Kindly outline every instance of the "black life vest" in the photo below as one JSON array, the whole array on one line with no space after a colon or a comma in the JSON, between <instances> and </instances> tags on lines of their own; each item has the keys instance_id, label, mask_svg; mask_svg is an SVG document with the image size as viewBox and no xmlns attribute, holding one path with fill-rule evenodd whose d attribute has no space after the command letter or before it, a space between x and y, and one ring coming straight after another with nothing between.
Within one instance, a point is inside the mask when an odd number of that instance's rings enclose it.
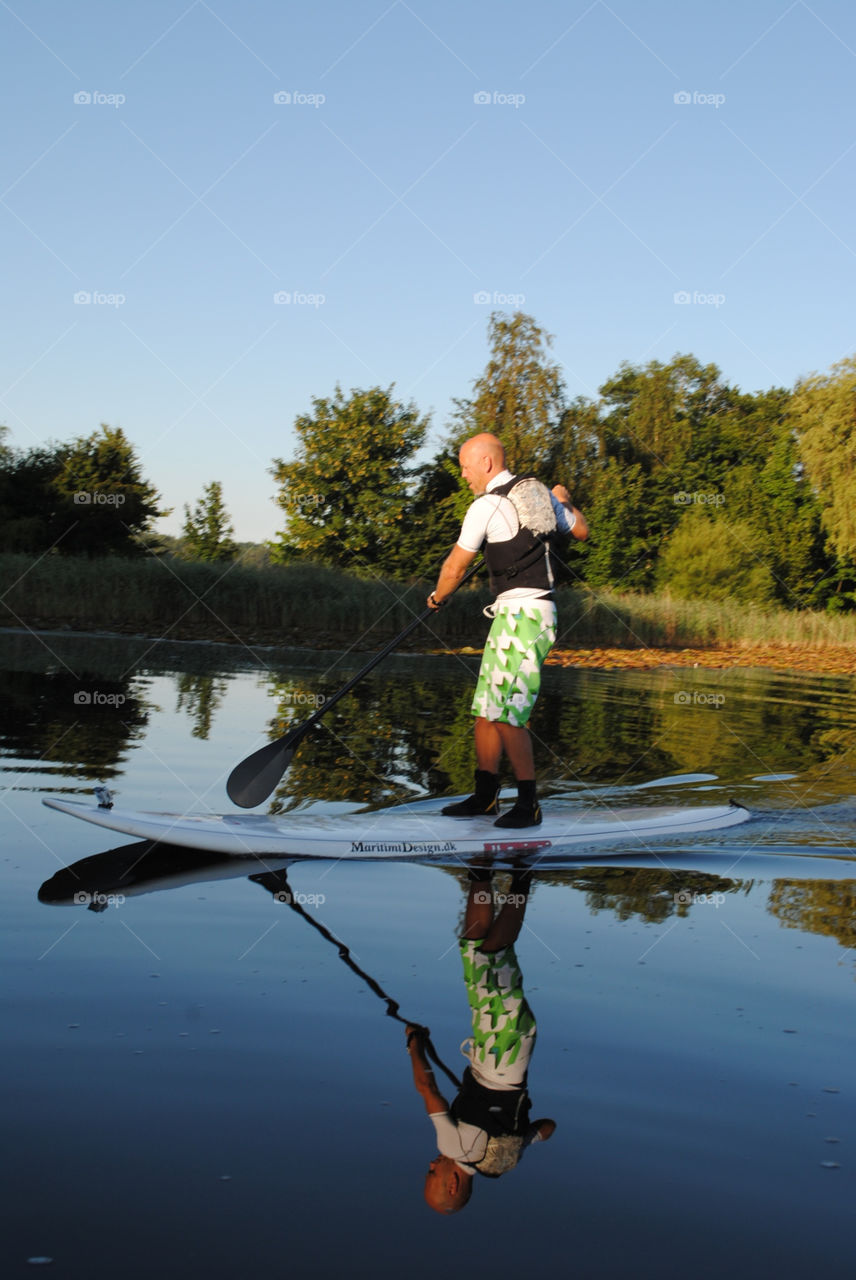
<instances>
[{"instance_id":1,"label":"black life vest","mask_svg":"<svg viewBox=\"0 0 856 1280\"><path fill-rule=\"evenodd\" d=\"M486 492L484 497L506 497L516 507L519 523L518 531L511 539L498 542L485 541L484 556L489 573L490 587L495 596L512 588L526 588L552 592L556 583L553 544L559 534L548 490L536 477L527 474L519 476ZM512 497L512 491L525 482L531 482L538 487L534 492L540 518L535 519L536 529L529 528L526 523L526 504Z\"/></svg>"},{"instance_id":2,"label":"black life vest","mask_svg":"<svg viewBox=\"0 0 856 1280\"><path fill-rule=\"evenodd\" d=\"M518 1135L527 1133L531 1103L525 1084L518 1088L507 1090L493 1090L482 1084L475 1077L468 1066L464 1071L460 1091L450 1107L450 1116L458 1123L464 1122L480 1128L490 1136Z\"/></svg>"}]
</instances>

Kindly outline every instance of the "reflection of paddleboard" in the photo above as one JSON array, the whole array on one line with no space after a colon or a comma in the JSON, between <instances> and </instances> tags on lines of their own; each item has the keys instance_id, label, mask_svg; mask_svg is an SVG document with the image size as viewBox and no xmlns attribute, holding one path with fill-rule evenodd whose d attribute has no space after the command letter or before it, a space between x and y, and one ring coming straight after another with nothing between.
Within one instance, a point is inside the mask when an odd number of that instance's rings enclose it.
<instances>
[{"instance_id":1,"label":"reflection of paddleboard","mask_svg":"<svg viewBox=\"0 0 856 1280\"><path fill-rule=\"evenodd\" d=\"M41 903L54 906L84 905L95 911L118 900L162 890L180 888L219 880L245 877L252 868L234 857L161 843L141 843L137 840L105 853L88 856L54 873L39 889L38 898ZM274 857L265 859L264 866L272 872L282 871L298 859Z\"/></svg>"},{"instance_id":2,"label":"reflection of paddleboard","mask_svg":"<svg viewBox=\"0 0 856 1280\"><path fill-rule=\"evenodd\" d=\"M153 841L239 856L265 855L375 860L466 858L478 854L506 855L533 851L543 859L570 846L632 841L643 848L665 836L687 836L737 825L749 819L749 811L735 804L687 808L570 808L545 814L542 825L520 830L496 829L491 818L458 819L441 816L440 809L451 801L449 797L377 811L340 815L294 814L274 816L244 813L221 815L138 812L97 806L84 802L51 797L42 801L49 807L114 831ZM611 850L604 848L597 856L607 856Z\"/></svg>"}]
</instances>

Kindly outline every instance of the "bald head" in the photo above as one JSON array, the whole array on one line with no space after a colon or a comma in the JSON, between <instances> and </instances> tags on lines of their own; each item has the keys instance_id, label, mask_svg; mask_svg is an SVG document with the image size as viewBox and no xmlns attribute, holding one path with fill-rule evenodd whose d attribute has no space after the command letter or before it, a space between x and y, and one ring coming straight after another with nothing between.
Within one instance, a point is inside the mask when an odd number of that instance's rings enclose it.
<instances>
[{"instance_id":1,"label":"bald head","mask_svg":"<svg viewBox=\"0 0 856 1280\"><path fill-rule=\"evenodd\" d=\"M491 433L480 433L467 440L463 445L459 453L459 462L464 480L476 496L485 492L488 482L506 467L505 450L499 438Z\"/></svg>"}]
</instances>

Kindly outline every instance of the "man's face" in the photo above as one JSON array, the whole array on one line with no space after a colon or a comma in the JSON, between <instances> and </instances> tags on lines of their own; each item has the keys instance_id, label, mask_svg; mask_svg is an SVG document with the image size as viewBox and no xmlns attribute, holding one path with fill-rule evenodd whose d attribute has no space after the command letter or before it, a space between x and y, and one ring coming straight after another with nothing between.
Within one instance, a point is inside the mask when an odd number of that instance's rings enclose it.
<instances>
[{"instance_id":1,"label":"man's face","mask_svg":"<svg viewBox=\"0 0 856 1280\"><path fill-rule=\"evenodd\" d=\"M474 495L479 496L485 492L488 477L485 458L471 448L463 447L459 455L459 462L462 476Z\"/></svg>"}]
</instances>

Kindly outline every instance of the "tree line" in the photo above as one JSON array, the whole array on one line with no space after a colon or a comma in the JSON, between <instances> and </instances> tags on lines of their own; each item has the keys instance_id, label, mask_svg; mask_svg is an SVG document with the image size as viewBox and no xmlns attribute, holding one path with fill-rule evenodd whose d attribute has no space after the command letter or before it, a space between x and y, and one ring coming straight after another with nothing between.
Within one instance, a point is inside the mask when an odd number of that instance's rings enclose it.
<instances>
[{"instance_id":1,"label":"tree line","mask_svg":"<svg viewBox=\"0 0 856 1280\"><path fill-rule=\"evenodd\" d=\"M313 398L310 411L297 417L295 457L270 466L284 527L268 550L273 561L313 560L352 571L407 580L432 574L453 540L471 495L459 478L457 452L462 440L487 429L503 439L514 472L533 472L549 483L565 483L590 522L591 538L572 552L571 576L592 586L779 605L794 608L852 609L856 598L856 356L795 384L748 393L728 384L718 368L685 354L639 366L624 363L593 398L569 396L549 335L527 314L494 312L488 323L488 359L469 396L455 401L445 435L431 460L421 461L430 429L430 418L396 397L394 384ZM120 429L103 426L92 437L19 452L0 439L0 549L38 553L54 548L61 554L163 554L165 550L202 560L232 559L239 553L219 482L211 481L193 508L186 506L182 537L166 545L151 532L154 520L165 514L155 487L143 477L133 448Z\"/></svg>"}]
</instances>

